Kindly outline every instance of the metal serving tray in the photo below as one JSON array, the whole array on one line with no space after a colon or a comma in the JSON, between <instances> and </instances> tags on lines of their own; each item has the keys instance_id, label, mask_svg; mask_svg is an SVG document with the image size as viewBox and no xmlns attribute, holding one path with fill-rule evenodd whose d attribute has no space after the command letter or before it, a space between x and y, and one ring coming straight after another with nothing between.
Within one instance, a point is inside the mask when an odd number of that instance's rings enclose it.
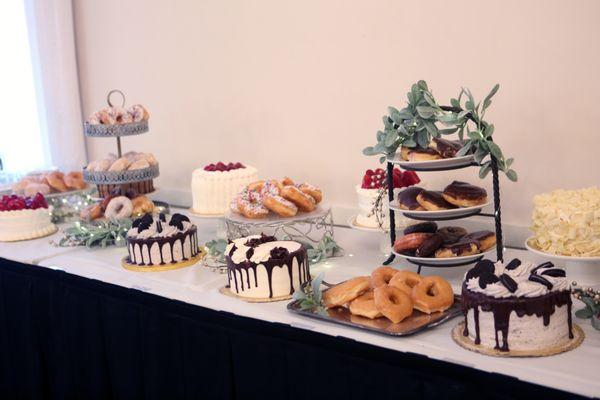
<instances>
[{"instance_id":1,"label":"metal serving tray","mask_svg":"<svg viewBox=\"0 0 600 400\"><path fill-rule=\"evenodd\" d=\"M396 325L384 317L373 319L352 315L348 309L344 307L331 308L326 311L327 315L318 313L316 310L301 310L298 299L287 305L287 309L294 313L308 317L337 324L348 326L389 336L409 336L439 325L462 314L461 307L461 299L459 295L455 295L455 300L453 305L447 311L434 313L429 315L415 310L412 315Z\"/></svg>"}]
</instances>

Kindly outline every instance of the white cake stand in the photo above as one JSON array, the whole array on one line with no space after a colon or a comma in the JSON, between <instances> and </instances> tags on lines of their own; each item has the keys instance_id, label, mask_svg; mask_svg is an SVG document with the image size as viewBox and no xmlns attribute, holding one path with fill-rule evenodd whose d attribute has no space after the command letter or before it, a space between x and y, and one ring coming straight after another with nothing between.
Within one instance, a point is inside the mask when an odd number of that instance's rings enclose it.
<instances>
[{"instance_id":1,"label":"white cake stand","mask_svg":"<svg viewBox=\"0 0 600 400\"><path fill-rule=\"evenodd\" d=\"M577 282L578 286L594 286L600 284L600 256L589 257L566 256L543 252L532 245L533 237L529 237L525 242L525 245L528 250L538 255L558 261L562 262L568 271L568 278L573 281Z\"/></svg>"}]
</instances>

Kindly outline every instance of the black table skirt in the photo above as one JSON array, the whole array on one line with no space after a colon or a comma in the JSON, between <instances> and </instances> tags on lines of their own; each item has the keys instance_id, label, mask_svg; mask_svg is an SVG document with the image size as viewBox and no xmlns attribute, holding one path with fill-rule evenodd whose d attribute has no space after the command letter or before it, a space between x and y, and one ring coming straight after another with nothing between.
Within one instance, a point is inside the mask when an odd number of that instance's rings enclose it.
<instances>
[{"instance_id":1,"label":"black table skirt","mask_svg":"<svg viewBox=\"0 0 600 400\"><path fill-rule=\"evenodd\" d=\"M340 338L220 312L52 270L0 259L0 399L46 398L59 399L266 399L394 399L431 398L530 399L575 398L570 394L523 382L516 379L430 359L416 354L397 352Z\"/></svg>"}]
</instances>

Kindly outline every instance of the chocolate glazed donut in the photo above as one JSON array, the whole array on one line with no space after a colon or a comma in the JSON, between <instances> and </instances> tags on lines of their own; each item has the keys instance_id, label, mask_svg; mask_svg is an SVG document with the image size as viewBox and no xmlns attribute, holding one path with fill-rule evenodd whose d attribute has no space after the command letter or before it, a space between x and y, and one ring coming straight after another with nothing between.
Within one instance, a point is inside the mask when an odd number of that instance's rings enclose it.
<instances>
[{"instance_id":1,"label":"chocolate glazed donut","mask_svg":"<svg viewBox=\"0 0 600 400\"><path fill-rule=\"evenodd\" d=\"M438 227L437 223L433 222L421 222L423 223L419 223L412 225L408 226L404 231L404 235L406 235L412 233L436 233Z\"/></svg>"},{"instance_id":2,"label":"chocolate glazed donut","mask_svg":"<svg viewBox=\"0 0 600 400\"><path fill-rule=\"evenodd\" d=\"M422 190L417 196L416 200L425 210L432 211L444 210L453 209L457 208L457 206L446 201L442 194L442 192L436 191Z\"/></svg>"},{"instance_id":3,"label":"chocolate glazed donut","mask_svg":"<svg viewBox=\"0 0 600 400\"><path fill-rule=\"evenodd\" d=\"M483 204L487 202L487 193L485 189L465 182L458 181L454 181L444 189L443 196L446 201L460 207L470 207Z\"/></svg>"},{"instance_id":4,"label":"chocolate glazed donut","mask_svg":"<svg viewBox=\"0 0 600 400\"><path fill-rule=\"evenodd\" d=\"M406 210L421 211L426 210L417 202L416 198L424 189L420 187L416 186L412 186L405 189L399 192L398 197L398 203L400 208Z\"/></svg>"},{"instance_id":5,"label":"chocolate glazed donut","mask_svg":"<svg viewBox=\"0 0 600 400\"><path fill-rule=\"evenodd\" d=\"M455 157L457 152L462 148L462 144L458 141L453 141L441 138L434 137L433 140L434 145L438 153L444 158L450 158Z\"/></svg>"}]
</instances>

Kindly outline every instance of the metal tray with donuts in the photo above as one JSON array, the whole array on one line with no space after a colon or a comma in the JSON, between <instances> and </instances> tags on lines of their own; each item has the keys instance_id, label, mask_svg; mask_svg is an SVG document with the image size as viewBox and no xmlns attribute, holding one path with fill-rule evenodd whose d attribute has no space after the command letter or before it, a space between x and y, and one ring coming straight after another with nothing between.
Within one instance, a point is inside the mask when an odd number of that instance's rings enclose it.
<instances>
[{"instance_id":1,"label":"metal tray with donuts","mask_svg":"<svg viewBox=\"0 0 600 400\"><path fill-rule=\"evenodd\" d=\"M488 200L487 191L483 188L464 182L458 181L454 181L441 191L427 190L417 186L412 186L399 192L397 199L390 203L390 208L405 215L410 218L421 220L438 220L462 218L480 213L482 208L490 204Z\"/></svg>"},{"instance_id":2,"label":"metal tray with donuts","mask_svg":"<svg viewBox=\"0 0 600 400\"><path fill-rule=\"evenodd\" d=\"M372 276L359 276L334 285L323 282L328 288L322 292L322 306L320 310L312 308L306 309L302 307L300 301L296 300L288 304L288 310L303 316L390 336L409 336L439 325L462 314L460 296L454 294L449 283L439 276L422 276L410 271L397 270L385 265L373 271Z\"/></svg>"},{"instance_id":3,"label":"metal tray with donuts","mask_svg":"<svg viewBox=\"0 0 600 400\"><path fill-rule=\"evenodd\" d=\"M422 222L407 227L399 238L395 242L393 246L393 252L400 257L421 265L450 266L468 263L480 259L485 254L494 250L496 243L496 236L494 232L485 230L473 232L468 232L463 227L449 226L439 228L436 222Z\"/></svg>"}]
</instances>

